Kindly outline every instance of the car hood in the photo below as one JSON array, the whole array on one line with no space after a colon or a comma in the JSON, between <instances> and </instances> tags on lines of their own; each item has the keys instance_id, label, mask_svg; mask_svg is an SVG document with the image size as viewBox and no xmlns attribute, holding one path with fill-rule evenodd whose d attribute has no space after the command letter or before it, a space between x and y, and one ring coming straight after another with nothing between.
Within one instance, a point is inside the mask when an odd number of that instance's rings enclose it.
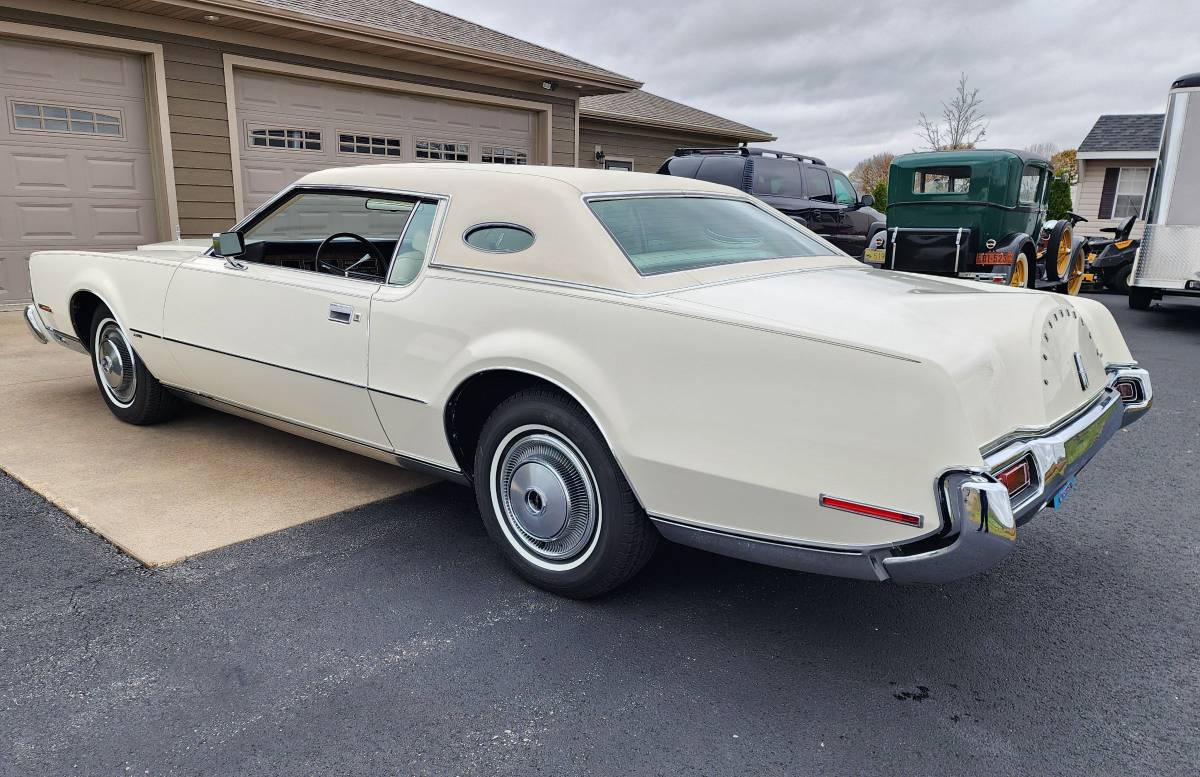
<instances>
[{"instance_id":1,"label":"car hood","mask_svg":"<svg viewBox=\"0 0 1200 777\"><path fill-rule=\"evenodd\" d=\"M1085 318L1067 298L1060 295L905 273L845 267L790 273L678 291L669 295L668 305L682 312L818 340L836 347L848 347L906 359L939 368L952 380L981 447L1019 428L1048 426L1096 398L1106 384L1103 353ZM887 386L879 386L879 402L887 402Z\"/></svg>"}]
</instances>

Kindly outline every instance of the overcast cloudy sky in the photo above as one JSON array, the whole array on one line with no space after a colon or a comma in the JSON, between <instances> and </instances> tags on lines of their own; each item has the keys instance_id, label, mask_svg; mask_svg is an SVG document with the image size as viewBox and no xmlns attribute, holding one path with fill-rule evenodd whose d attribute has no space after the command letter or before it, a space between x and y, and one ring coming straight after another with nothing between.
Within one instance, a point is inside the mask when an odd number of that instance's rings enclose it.
<instances>
[{"instance_id":1,"label":"overcast cloudy sky","mask_svg":"<svg viewBox=\"0 0 1200 777\"><path fill-rule=\"evenodd\" d=\"M1200 0L1157 2L1093 0L991 1L858 3L854 0L675 0L424 0L426 4L644 81L647 90L771 132L780 138L771 146L821 156L844 170L878 150L911 151L920 143L914 132L919 112L936 115L952 93L961 70L979 90L990 124L985 146L1021 148L1038 142L1077 147L1100 113L1162 112L1169 83L1183 73L1200 71Z\"/></svg>"}]
</instances>

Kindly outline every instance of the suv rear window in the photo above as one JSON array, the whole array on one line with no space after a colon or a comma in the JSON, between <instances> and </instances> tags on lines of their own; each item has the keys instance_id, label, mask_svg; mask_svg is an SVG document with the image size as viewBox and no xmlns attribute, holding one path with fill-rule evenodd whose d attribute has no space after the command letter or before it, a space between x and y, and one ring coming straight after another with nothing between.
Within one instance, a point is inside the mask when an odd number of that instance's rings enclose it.
<instances>
[{"instance_id":1,"label":"suv rear window","mask_svg":"<svg viewBox=\"0 0 1200 777\"><path fill-rule=\"evenodd\" d=\"M913 177L913 193L925 194L967 193L970 188L970 179L971 175L969 166L947 166L926 168L915 171Z\"/></svg>"},{"instance_id":2,"label":"suv rear window","mask_svg":"<svg viewBox=\"0 0 1200 777\"><path fill-rule=\"evenodd\" d=\"M828 255L833 252L801 230L744 200L709 197L662 196L658 197L628 197L591 200L588 205L641 275L655 275L712 266L781 258Z\"/></svg>"}]
</instances>

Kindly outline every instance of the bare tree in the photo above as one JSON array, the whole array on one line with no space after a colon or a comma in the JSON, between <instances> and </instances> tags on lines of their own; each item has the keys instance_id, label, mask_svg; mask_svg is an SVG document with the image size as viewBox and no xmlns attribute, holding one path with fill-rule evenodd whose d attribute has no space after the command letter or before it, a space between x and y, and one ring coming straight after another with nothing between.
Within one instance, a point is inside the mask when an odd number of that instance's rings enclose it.
<instances>
[{"instance_id":1,"label":"bare tree","mask_svg":"<svg viewBox=\"0 0 1200 777\"><path fill-rule=\"evenodd\" d=\"M987 127L986 118L980 107L982 103L977 88L968 91L966 74L962 73L954 96L949 103L943 102L941 118L936 120L928 118L925 113L920 114L918 134L924 142L926 150L954 150L974 148L986 135Z\"/></svg>"},{"instance_id":2,"label":"bare tree","mask_svg":"<svg viewBox=\"0 0 1200 777\"><path fill-rule=\"evenodd\" d=\"M1057 152L1058 148L1056 144L1047 141L1033 144L1026 147L1025 150L1045 157L1048 159L1052 158Z\"/></svg>"},{"instance_id":3,"label":"bare tree","mask_svg":"<svg viewBox=\"0 0 1200 777\"><path fill-rule=\"evenodd\" d=\"M857 163L848 176L860 192L870 193L880 180L886 180L888 176L890 165L895 156L890 152L885 151L873 155Z\"/></svg>"}]
</instances>

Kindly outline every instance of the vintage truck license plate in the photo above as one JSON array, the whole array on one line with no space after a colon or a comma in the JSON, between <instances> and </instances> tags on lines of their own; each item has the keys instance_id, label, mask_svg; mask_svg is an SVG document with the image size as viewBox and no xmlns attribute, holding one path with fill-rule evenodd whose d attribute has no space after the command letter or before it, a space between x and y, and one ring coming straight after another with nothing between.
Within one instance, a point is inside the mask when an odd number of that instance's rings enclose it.
<instances>
[{"instance_id":1,"label":"vintage truck license plate","mask_svg":"<svg viewBox=\"0 0 1200 777\"><path fill-rule=\"evenodd\" d=\"M1051 505L1054 510L1059 510L1071 491L1075 483L1075 478L1071 478L1067 483L1063 485L1051 500Z\"/></svg>"},{"instance_id":2,"label":"vintage truck license plate","mask_svg":"<svg viewBox=\"0 0 1200 777\"><path fill-rule=\"evenodd\" d=\"M864 261L876 264L881 264L885 261L886 255L886 249L880 248L866 248L864 254Z\"/></svg>"},{"instance_id":3,"label":"vintage truck license plate","mask_svg":"<svg viewBox=\"0 0 1200 777\"><path fill-rule=\"evenodd\" d=\"M1013 262L1013 255L1006 252L981 252L976 254L975 259L977 265L1011 265Z\"/></svg>"}]
</instances>

